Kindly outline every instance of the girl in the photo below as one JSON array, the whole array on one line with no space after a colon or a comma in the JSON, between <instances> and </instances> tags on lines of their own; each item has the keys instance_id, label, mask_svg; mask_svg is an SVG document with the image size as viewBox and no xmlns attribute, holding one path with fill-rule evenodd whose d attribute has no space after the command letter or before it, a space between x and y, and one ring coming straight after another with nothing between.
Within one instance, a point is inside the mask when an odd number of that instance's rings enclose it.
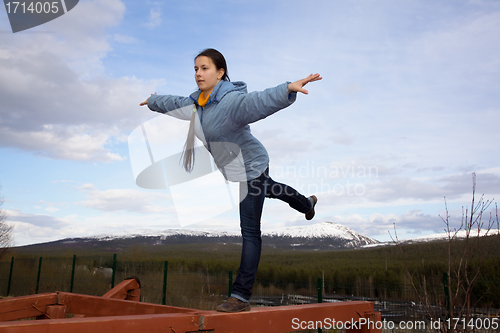
<instances>
[{"instance_id":1,"label":"girl","mask_svg":"<svg viewBox=\"0 0 500 333\"><path fill-rule=\"evenodd\" d=\"M194 148L195 135L201 140L212 155L217 166L227 180L240 182L240 202L239 207L241 232L243 240L241 260L237 276L234 282L231 297L225 302L217 307L217 311L228 312L249 311L250 306L249 302L261 254L261 233L260 222L265 197L279 199L286 202L294 209L304 214L307 221L315 216L316 196L305 197L289 186L274 181L269 175L269 157L263 145L251 134L249 124L262 119L290 105L295 101L297 92L308 94L304 87L307 83L323 79L319 74L312 74L305 78L292 83L288 82L260 92L247 93L247 88L245 82L230 82L225 59L221 53L213 49L206 49L194 58L195 79L199 90L187 97L167 95L151 95L141 106L146 105L153 111L175 115L183 119L190 119L190 127L183 154L184 168L190 172L195 161ZM193 110L188 117L172 111L182 109Z\"/></svg>"}]
</instances>

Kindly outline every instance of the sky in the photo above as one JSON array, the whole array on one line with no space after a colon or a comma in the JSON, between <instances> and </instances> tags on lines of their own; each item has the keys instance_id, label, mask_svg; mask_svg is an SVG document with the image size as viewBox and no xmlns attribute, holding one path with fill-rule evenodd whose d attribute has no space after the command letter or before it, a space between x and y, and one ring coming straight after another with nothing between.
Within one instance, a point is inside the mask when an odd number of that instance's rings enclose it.
<instances>
[{"instance_id":1,"label":"sky","mask_svg":"<svg viewBox=\"0 0 500 333\"><path fill-rule=\"evenodd\" d=\"M473 177L476 173L476 203L484 193L484 200L493 200L484 217L487 222L500 192L500 3L495 0L422 1L418 0L261 1L257 0L173 1L81 0L72 10L54 20L28 30L12 33L6 11L0 8L0 195L12 229L13 245L18 246L74 237L128 234L145 230L159 231L174 228L202 228L212 230L239 230L238 209L214 209L216 195L185 186L188 209L207 218L185 225L174 200L174 186L156 189L138 187L135 154L130 146L137 131L152 123L161 124L158 140L172 152L186 136L186 123L139 106L151 93L187 96L197 89L194 79L194 57L205 48L215 48L226 56L230 80L247 82L249 91L259 91L320 72L323 80L306 85L309 95L299 94L294 104L265 119L251 125L252 133L264 144L270 155L270 176L276 181L286 183L308 196L317 195L316 217L310 221L281 201L266 199L261 230L334 221L380 241L390 241L396 227L399 239L419 237L443 231L447 208L452 226L458 227L464 210L471 205Z\"/></svg>"}]
</instances>

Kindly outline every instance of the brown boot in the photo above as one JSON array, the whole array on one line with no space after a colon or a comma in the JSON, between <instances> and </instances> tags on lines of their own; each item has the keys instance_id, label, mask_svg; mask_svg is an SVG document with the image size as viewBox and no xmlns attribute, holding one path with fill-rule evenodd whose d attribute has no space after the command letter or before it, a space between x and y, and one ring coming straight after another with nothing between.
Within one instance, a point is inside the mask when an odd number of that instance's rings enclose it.
<instances>
[{"instance_id":1,"label":"brown boot","mask_svg":"<svg viewBox=\"0 0 500 333\"><path fill-rule=\"evenodd\" d=\"M312 208L305 216L306 220L312 220L315 214L315 210L314 208L318 200L316 196L314 195L313 195L309 198L312 198L313 203L313 207Z\"/></svg>"},{"instance_id":2,"label":"brown boot","mask_svg":"<svg viewBox=\"0 0 500 333\"><path fill-rule=\"evenodd\" d=\"M250 307L251 309L250 303L242 301L234 297L230 297L230 298L216 308L217 311L222 312L229 312L229 313L245 311L250 311Z\"/></svg>"}]
</instances>

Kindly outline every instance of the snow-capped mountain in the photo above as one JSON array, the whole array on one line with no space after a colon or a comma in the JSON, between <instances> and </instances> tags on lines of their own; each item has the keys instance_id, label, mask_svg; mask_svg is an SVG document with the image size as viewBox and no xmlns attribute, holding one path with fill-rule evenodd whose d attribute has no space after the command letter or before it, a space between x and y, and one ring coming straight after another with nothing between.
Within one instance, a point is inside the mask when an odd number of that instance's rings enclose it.
<instances>
[{"instance_id":1,"label":"snow-capped mountain","mask_svg":"<svg viewBox=\"0 0 500 333\"><path fill-rule=\"evenodd\" d=\"M369 237L362 235L347 227L336 223L325 222L309 225L288 227L262 232L263 242L263 246L317 249L355 248L367 245L378 244L379 242ZM229 243L234 243L241 242L241 236L240 232L209 230L179 229L170 229L162 231L142 230L118 236L102 235L91 238L100 241L107 241L144 238L154 239L156 244L216 242Z\"/></svg>"},{"instance_id":2,"label":"snow-capped mountain","mask_svg":"<svg viewBox=\"0 0 500 333\"><path fill-rule=\"evenodd\" d=\"M64 247L87 246L98 247L102 246L122 249L132 245L155 245L215 243L223 245L228 244L241 244L242 239L240 232L209 230L183 229L169 229L164 231L142 230L119 235L101 235L93 237L64 239L59 241L41 244L39 246L50 247ZM349 228L339 224L330 222L323 222L310 225L288 227L262 232L263 246L284 249L293 249L316 250L354 248L380 243L373 239L362 235Z\"/></svg>"},{"instance_id":3,"label":"snow-capped mountain","mask_svg":"<svg viewBox=\"0 0 500 333\"><path fill-rule=\"evenodd\" d=\"M467 237L467 231L463 230L455 231L454 230L449 233L445 232L431 234L423 236L416 237L409 239L400 240L401 243L418 243L423 242L442 241L447 240L451 237L458 239L463 239ZM491 229L482 229L478 231L476 228L469 231L469 237L475 237L479 236L481 237L485 236L498 235L500 234L499 230L493 228Z\"/></svg>"},{"instance_id":4,"label":"snow-capped mountain","mask_svg":"<svg viewBox=\"0 0 500 333\"><path fill-rule=\"evenodd\" d=\"M140 230L131 232L126 232L120 235L99 235L90 238L102 241L109 241L119 239L126 239L140 237L160 237L161 239L165 239L169 237L183 236L188 237L205 237L210 238L233 237L237 237L241 235L237 232L225 231L212 230L192 229L168 229L160 231L151 230L147 229Z\"/></svg>"},{"instance_id":5,"label":"snow-capped mountain","mask_svg":"<svg viewBox=\"0 0 500 333\"><path fill-rule=\"evenodd\" d=\"M267 236L298 238L332 238L348 240L350 241L348 247L357 247L370 244L377 244L379 242L369 237L362 235L347 227L337 223L329 222L324 222L311 225L303 226L286 227L286 228L263 234Z\"/></svg>"}]
</instances>

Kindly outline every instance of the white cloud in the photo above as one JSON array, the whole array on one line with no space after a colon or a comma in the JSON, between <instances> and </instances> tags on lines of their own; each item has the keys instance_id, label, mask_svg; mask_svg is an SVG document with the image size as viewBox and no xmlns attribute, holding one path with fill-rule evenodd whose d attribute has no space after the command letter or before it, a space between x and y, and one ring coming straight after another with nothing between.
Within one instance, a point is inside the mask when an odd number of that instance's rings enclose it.
<instances>
[{"instance_id":1,"label":"white cloud","mask_svg":"<svg viewBox=\"0 0 500 333\"><path fill-rule=\"evenodd\" d=\"M107 212L116 212L123 211L139 213L167 213L173 213L172 218L175 218L175 211L172 206L171 201L171 196L166 193L151 192L132 189L112 189L101 191L92 184L85 184L79 188L85 192L87 199L78 203L85 207Z\"/></svg>"},{"instance_id":2,"label":"white cloud","mask_svg":"<svg viewBox=\"0 0 500 333\"><path fill-rule=\"evenodd\" d=\"M3 146L19 148L28 151L36 153L34 154L56 159L108 162L124 160L124 157L116 153L112 153L106 146L112 138L111 134L99 131L92 130L85 131L86 126L73 127L64 128L61 126L45 125L43 130L39 131L16 131L5 127L0 135L0 140Z\"/></svg>"},{"instance_id":3,"label":"white cloud","mask_svg":"<svg viewBox=\"0 0 500 333\"><path fill-rule=\"evenodd\" d=\"M164 214L151 214L141 215L131 214L130 212L122 213L113 212L100 214L96 216L83 216L69 215L62 218L56 218L45 215L40 215L9 211L9 214L19 216L8 221L14 226L13 233L13 241L15 246L20 246L29 244L46 242L51 241L68 238L83 237L88 237L100 235L123 235L141 229L150 229L161 230L179 226L177 221Z\"/></svg>"},{"instance_id":4,"label":"white cloud","mask_svg":"<svg viewBox=\"0 0 500 333\"><path fill-rule=\"evenodd\" d=\"M96 0L79 4L78 11L73 11L43 28L54 29L56 33L16 35L0 34L0 146L24 150L49 158L105 162L123 160L124 156L112 151L112 144L123 141L130 130L150 115L145 109L141 109L138 105L153 89L156 82L146 82L133 77L110 78L104 74L102 60L111 49L104 32L107 27L118 24L122 17L125 6L118 0L104 1Z\"/></svg>"},{"instance_id":5,"label":"white cloud","mask_svg":"<svg viewBox=\"0 0 500 333\"><path fill-rule=\"evenodd\" d=\"M443 230L444 225L438 215L434 216L424 213L420 210L412 210L400 215L396 214L383 214L377 213L366 216L362 216L358 214L353 214L345 217L337 216L328 217L327 221L341 224L349 227L361 234L370 236L382 241L390 241L392 236L395 240L397 231L397 237L401 240L411 237L416 237L422 233L437 233Z\"/></svg>"},{"instance_id":6,"label":"white cloud","mask_svg":"<svg viewBox=\"0 0 500 333\"><path fill-rule=\"evenodd\" d=\"M42 209L50 213L54 213L60 210L61 209L56 207L57 204L52 202L46 202L42 200L37 203L40 205L36 205L35 208L38 209Z\"/></svg>"},{"instance_id":7,"label":"white cloud","mask_svg":"<svg viewBox=\"0 0 500 333\"><path fill-rule=\"evenodd\" d=\"M119 34L114 34L113 37L114 41L125 44L134 44L139 42L137 38L130 36Z\"/></svg>"},{"instance_id":8,"label":"white cloud","mask_svg":"<svg viewBox=\"0 0 500 333\"><path fill-rule=\"evenodd\" d=\"M44 53L57 55L77 73L81 76L90 77L104 73L102 60L111 49L105 31L111 27L117 26L123 18L126 6L119 0L93 0L89 1L81 1L75 9L60 17L44 24L33 30L47 33L19 34L0 36L0 41L3 37L9 45L1 45L5 48L25 51L32 56L31 62L27 64L34 63L44 64L42 59L37 59Z\"/></svg>"},{"instance_id":9,"label":"white cloud","mask_svg":"<svg viewBox=\"0 0 500 333\"><path fill-rule=\"evenodd\" d=\"M63 219L41 214L36 214L24 213L18 210L5 210L9 218L7 220L15 225L19 222L29 224L33 226L52 229L57 229L62 228L68 226L68 222Z\"/></svg>"},{"instance_id":10,"label":"white cloud","mask_svg":"<svg viewBox=\"0 0 500 333\"><path fill-rule=\"evenodd\" d=\"M162 21L161 14L161 8L154 8L156 9L151 9L149 15L149 19L147 23L145 24L148 28L152 29L160 25Z\"/></svg>"}]
</instances>

